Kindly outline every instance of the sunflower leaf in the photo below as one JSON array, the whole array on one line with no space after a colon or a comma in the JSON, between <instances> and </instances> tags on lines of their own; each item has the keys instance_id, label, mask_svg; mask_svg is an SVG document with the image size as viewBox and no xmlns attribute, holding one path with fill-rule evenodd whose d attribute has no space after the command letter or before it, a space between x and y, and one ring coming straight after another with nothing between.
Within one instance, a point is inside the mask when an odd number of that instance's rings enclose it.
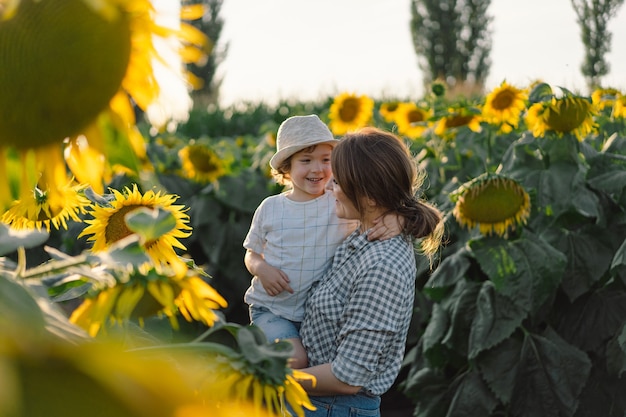
<instances>
[{"instance_id":1,"label":"sunflower leaf","mask_svg":"<svg viewBox=\"0 0 626 417\"><path fill-rule=\"evenodd\" d=\"M472 370L463 375L460 382L456 388L454 396L449 406L447 415L467 416L474 415L481 415L485 416L490 415L498 403L478 372Z\"/></svg>"},{"instance_id":2,"label":"sunflower leaf","mask_svg":"<svg viewBox=\"0 0 626 417\"><path fill-rule=\"evenodd\" d=\"M586 354L566 342L555 332L549 327L543 335L530 334L525 337L520 354L517 376L511 402L512 409L519 410L519 415L534 417L547 417L572 416L577 408L580 394L587 381L591 370L591 363Z\"/></svg>"},{"instance_id":3,"label":"sunflower leaf","mask_svg":"<svg viewBox=\"0 0 626 417\"><path fill-rule=\"evenodd\" d=\"M140 207L126 214L125 219L127 225L130 230L140 235L143 241L154 241L175 228L176 226L176 218L169 211L159 208L151 209L144 207Z\"/></svg>"},{"instance_id":4,"label":"sunflower leaf","mask_svg":"<svg viewBox=\"0 0 626 417\"><path fill-rule=\"evenodd\" d=\"M49 235L46 231L36 230L16 230L11 228L4 223L0 223L0 257L15 251L20 247L27 248L32 248L42 244L48 240Z\"/></svg>"},{"instance_id":5,"label":"sunflower leaf","mask_svg":"<svg viewBox=\"0 0 626 417\"><path fill-rule=\"evenodd\" d=\"M529 103L532 104L540 102L548 101L552 98L554 94L552 89L549 84L545 83L540 83L533 88L529 95Z\"/></svg>"},{"instance_id":6,"label":"sunflower leaf","mask_svg":"<svg viewBox=\"0 0 626 417\"><path fill-rule=\"evenodd\" d=\"M503 239L491 238L482 238L470 242L470 246L481 268L494 284L497 292L507 297L518 306L529 312L537 312L555 293L561 281L566 265L566 259L565 255L543 240L530 233L525 233L523 238L512 242Z\"/></svg>"},{"instance_id":7,"label":"sunflower leaf","mask_svg":"<svg viewBox=\"0 0 626 417\"><path fill-rule=\"evenodd\" d=\"M514 303L513 300L497 292L492 282L485 281L476 300L476 313L472 325L469 340L468 354L469 358L475 358L479 353L500 343L511 335L521 324L527 314L527 311Z\"/></svg>"}]
</instances>

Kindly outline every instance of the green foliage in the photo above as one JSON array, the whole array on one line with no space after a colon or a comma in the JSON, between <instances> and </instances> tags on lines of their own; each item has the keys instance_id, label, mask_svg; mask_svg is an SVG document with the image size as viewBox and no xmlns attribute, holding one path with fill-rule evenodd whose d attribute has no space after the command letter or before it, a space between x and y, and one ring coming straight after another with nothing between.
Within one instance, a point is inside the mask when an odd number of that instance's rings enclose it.
<instances>
[{"instance_id":1,"label":"green foliage","mask_svg":"<svg viewBox=\"0 0 626 417\"><path fill-rule=\"evenodd\" d=\"M466 416L623 416L626 408L619 391L626 389L624 374L624 329L626 325L626 283L624 250L626 231L625 149L610 142L624 143L624 136L608 134L600 128L599 133L581 143L572 135L535 138L523 130L508 138L508 146L496 153L484 147L492 137L475 134L471 153L463 150L463 138L457 136L456 145L443 152L463 162L444 166L434 158L424 162L430 172L443 174L433 176L441 207L452 208L445 200L458 186L486 168L515 179L531 194L532 213L527 225L501 237L484 237L473 231L462 230L452 217L447 220L449 243L437 268L420 289L433 304L421 336L408 353L408 375L399 386L415 403L415 417Z\"/></svg>"}]
</instances>

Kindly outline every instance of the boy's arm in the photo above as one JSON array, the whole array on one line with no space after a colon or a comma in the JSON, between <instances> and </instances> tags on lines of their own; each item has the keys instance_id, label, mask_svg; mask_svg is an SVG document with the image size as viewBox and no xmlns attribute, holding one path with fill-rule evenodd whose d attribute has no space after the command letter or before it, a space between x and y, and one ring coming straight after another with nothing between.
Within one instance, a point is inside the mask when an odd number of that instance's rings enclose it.
<instances>
[{"instance_id":1,"label":"boy's arm","mask_svg":"<svg viewBox=\"0 0 626 417\"><path fill-rule=\"evenodd\" d=\"M288 277L284 272L277 268L273 267L266 262L263 256L249 249L245 253L244 262L246 267L251 274L258 277L267 294L274 297L284 291L291 293L294 292L290 285L290 281Z\"/></svg>"},{"instance_id":2,"label":"boy's arm","mask_svg":"<svg viewBox=\"0 0 626 417\"><path fill-rule=\"evenodd\" d=\"M394 213L389 213L374 220L374 225L368 232L367 237L369 241L378 240L387 240L401 234L404 224L404 218Z\"/></svg>"}]
</instances>

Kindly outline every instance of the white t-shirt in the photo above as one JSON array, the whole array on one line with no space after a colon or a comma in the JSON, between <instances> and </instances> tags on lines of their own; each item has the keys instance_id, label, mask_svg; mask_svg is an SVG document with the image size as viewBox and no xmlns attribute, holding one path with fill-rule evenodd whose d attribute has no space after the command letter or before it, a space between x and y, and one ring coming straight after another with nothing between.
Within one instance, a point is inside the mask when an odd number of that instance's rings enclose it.
<instances>
[{"instance_id":1,"label":"white t-shirt","mask_svg":"<svg viewBox=\"0 0 626 417\"><path fill-rule=\"evenodd\" d=\"M256 209L250 229L243 243L244 247L264 256L266 263L285 272L289 278L294 294L284 291L276 296L269 296L265 291L258 277L253 277L251 284L244 296L244 301L250 305L266 307L276 315L294 321L302 321L304 313L304 306L311 286L320 279L330 265L336 249L341 242L357 228L359 222L355 220L338 219L335 210L335 200L331 193L327 192L321 196L308 202L298 202L290 200L285 193L268 197Z\"/></svg>"}]
</instances>

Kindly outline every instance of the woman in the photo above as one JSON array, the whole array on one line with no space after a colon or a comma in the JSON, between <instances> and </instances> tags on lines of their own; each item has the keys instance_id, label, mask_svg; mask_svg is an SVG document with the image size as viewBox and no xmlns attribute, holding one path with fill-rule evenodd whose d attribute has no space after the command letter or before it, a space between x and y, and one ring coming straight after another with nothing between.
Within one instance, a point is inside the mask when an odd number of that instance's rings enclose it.
<instances>
[{"instance_id":1,"label":"woman","mask_svg":"<svg viewBox=\"0 0 626 417\"><path fill-rule=\"evenodd\" d=\"M312 412L307 412L307 416L380 415L380 396L391 387L398 374L403 358L407 333L413 310L416 273L414 241L421 238L422 251L430 257L439 249L443 228L442 215L438 210L417 198L414 193L421 182L408 149L400 139L393 134L374 128L366 128L345 136L333 150L331 162L334 178L331 182L338 218L359 219L361 225L337 249L332 266L308 300L301 330L302 342L308 353L309 365L304 371L317 377L315 387L309 381L301 381L317 410ZM402 234L386 241L367 241L367 232L377 217L393 212L405 220Z\"/></svg>"}]
</instances>

